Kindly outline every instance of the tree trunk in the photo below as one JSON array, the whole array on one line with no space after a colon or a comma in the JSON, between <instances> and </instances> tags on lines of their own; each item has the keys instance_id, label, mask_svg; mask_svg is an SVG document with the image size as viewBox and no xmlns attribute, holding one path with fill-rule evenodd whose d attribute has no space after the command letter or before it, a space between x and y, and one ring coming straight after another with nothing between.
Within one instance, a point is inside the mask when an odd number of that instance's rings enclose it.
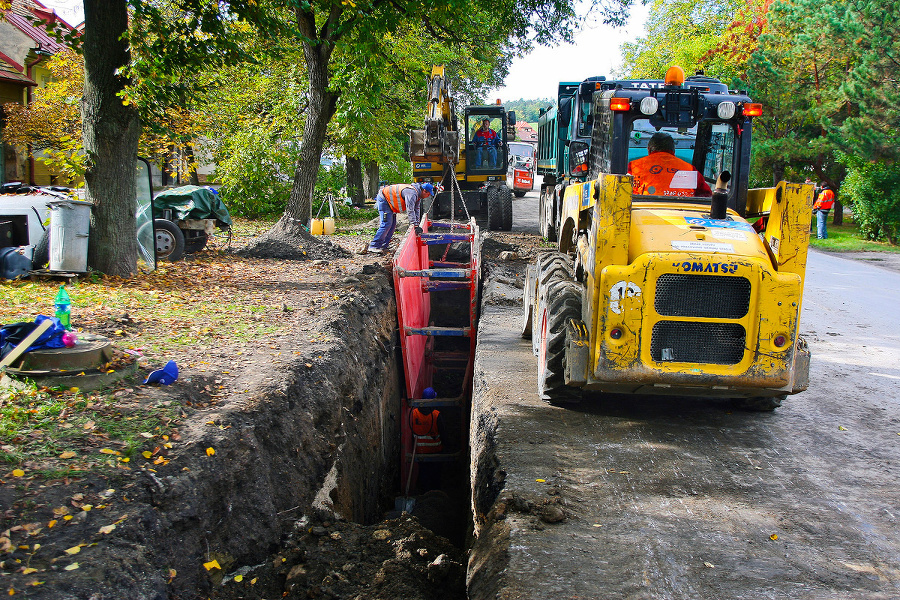
<instances>
[{"instance_id":1,"label":"tree trunk","mask_svg":"<svg viewBox=\"0 0 900 600\"><path fill-rule=\"evenodd\" d=\"M129 27L126 0L84 0L85 29L83 43L85 69L84 92L81 106L87 167L85 175L86 199L93 203L89 242L88 263L92 269L111 275L126 277L136 272L137 248L135 217L136 209L136 161L140 124L138 115L132 106L125 106L117 95L128 82L115 73L130 61L127 43L121 39Z\"/></svg>"},{"instance_id":2,"label":"tree trunk","mask_svg":"<svg viewBox=\"0 0 900 600\"><path fill-rule=\"evenodd\" d=\"M778 183L784 180L785 163L779 160L775 160L772 165L773 185L777 186Z\"/></svg>"},{"instance_id":3,"label":"tree trunk","mask_svg":"<svg viewBox=\"0 0 900 600\"><path fill-rule=\"evenodd\" d=\"M284 213L278 225L283 228L292 229L300 225L308 226L312 217L312 198L328 124L335 113L339 93L329 90L330 81L328 66L333 48L333 44L321 41L314 45L309 42L303 42L309 80L309 103L306 113L300 156L296 165L291 193Z\"/></svg>"},{"instance_id":4,"label":"tree trunk","mask_svg":"<svg viewBox=\"0 0 900 600\"><path fill-rule=\"evenodd\" d=\"M188 163L190 184L196 186L200 186L199 177L196 167L194 165L195 159L192 146L189 144L185 144L184 149L186 160L187 165Z\"/></svg>"},{"instance_id":5,"label":"tree trunk","mask_svg":"<svg viewBox=\"0 0 900 600\"><path fill-rule=\"evenodd\" d=\"M365 197L364 192L362 164L357 157L346 156L347 182L347 193L354 206L363 206Z\"/></svg>"},{"instance_id":6,"label":"tree trunk","mask_svg":"<svg viewBox=\"0 0 900 600\"><path fill-rule=\"evenodd\" d=\"M834 211L833 220L833 225L837 226L841 226L843 223L843 206L839 201L835 200L833 207Z\"/></svg>"},{"instance_id":7,"label":"tree trunk","mask_svg":"<svg viewBox=\"0 0 900 600\"><path fill-rule=\"evenodd\" d=\"M363 176L364 180L364 190L366 198L374 198L377 194L380 182L380 176L378 163L375 161L369 161L366 166Z\"/></svg>"}]
</instances>

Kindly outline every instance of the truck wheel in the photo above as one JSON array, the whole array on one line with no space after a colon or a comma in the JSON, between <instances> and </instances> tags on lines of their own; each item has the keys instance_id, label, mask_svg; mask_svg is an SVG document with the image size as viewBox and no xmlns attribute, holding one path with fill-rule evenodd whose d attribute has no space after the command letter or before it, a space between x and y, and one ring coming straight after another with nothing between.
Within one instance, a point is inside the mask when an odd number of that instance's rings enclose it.
<instances>
[{"instance_id":1,"label":"truck wheel","mask_svg":"<svg viewBox=\"0 0 900 600\"><path fill-rule=\"evenodd\" d=\"M557 241L556 235L554 210L553 205L553 188L547 188L542 189L539 211L540 215L540 228L542 236L549 242L553 242Z\"/></svg>"},{"instance_id":2,"label":"truck wheel","mask_svg":"<svg viewBox=\"0 0 900 600\"><path fill-rule=\"evenodd\" d=\"M503 210L498 190L495 186L489 186L486 191L486 198L488 222L488 227L489 231L494 231L501 230L503 225Z\"/></svg>"},{"instance_id":3,"label":"truck wheel","mask_svg":"<svg viewBox=\"0 0 900 600\"><path fill-rule=\"evenodd\" d=\"M176 262L182 258L185 250L185 240L182 231L172 222L166 219L154 219L156 257L159 260L164 260L170 262Z\"/></svg>"},{"instance_id":4,"label":"truck wheel","mask_svg":"<svg viewBox=\"0 0 900 600\"><path fill-rule=\"evenodd\" d=\"M505 231L511 231L513 222L512 194L510 188L502 184L499 189L499 198L502 209L502 220L501 229Z\"/></svg>"},{"instance_id":5,"label":"truck wheel","mask_svg":"<svg viewBox=\"0 0 900 600\"><path fill-rule=\"evenodd\" d=\"M552 404L570 404L579 402L581 397L581 389L565 386L565 369L566 327L569 319L581 319L581 287L573 281L557 279L550 284L548 292L549 302L542 311L538 363L538 392L541 398Z\"/></svg>"},{"instance_id":6,"label":"truck wheel","mask_svg":"<svg viewBox=\"0 0 900 600\"><path fill-rule=\"evenodd\" d=\"M523 290L523 302L522 329L521 334L523 339L532 339L532 333L535 289L534 291L535 277L535 266L530 264L526 268L526 273L525 284Z\"/></svg>"},{"instance_id":7,"label":"truck wheel","mask_svg":"<svg viewBox=\"0 0 900 600\"><path fill-rule=\"evenodd\" d=\"M520 198L525 196L527 192L519 190L516 190L512 193L514 193L515 197Z\"/></svg>"},{"instance_id":8,"label":"truck wheel","mask_svg":"<svg viewBox=\"0 0 900 600\"><path fill-rule=\"evenodd\" d=\"M773 411L782 405L782 402L786 399L786 395L782 395L771 397L759 397L739 398L734 400L734 404L740 409L763 412Z\"/></svg>"},{"instance_id":9,"label":"truck wheel","mask_svg":"<svg viewBox=\"0 0 900 600\"><path fill-rule=\"evenodd\" d=\"M183 232L185 239L185 243L184 252L188 254L199 252L207 245L208 239L208 235L205 231L199 230L187 230Z\"/></svg>"},{"instance_id":10,"label":"truck wheel","mask_svg":"<svg viewBox=\"0 0 900 600\"><path fill-rule=\"evenodd\" d=\"M541 318L542 311L552 297L548 295L548 290L551 283L557 280L572 280L572 269L568 257L558 252L550 252L542 255L538 258L535 269L535 280L533 284L534 297L532 312L532 349L535 356L539 353Z\"/></svg>"}]
</instances>

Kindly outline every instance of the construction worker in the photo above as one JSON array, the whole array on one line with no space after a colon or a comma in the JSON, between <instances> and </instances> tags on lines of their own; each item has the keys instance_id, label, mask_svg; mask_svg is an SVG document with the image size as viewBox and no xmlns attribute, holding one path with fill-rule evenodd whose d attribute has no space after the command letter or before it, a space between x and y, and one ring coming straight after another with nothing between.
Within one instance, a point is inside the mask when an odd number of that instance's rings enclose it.
<instances>
[{"instance_id":1,"label":"construction worker","mask_svg":"<svg viewBox=\"0 0 900 600\"><path fill-rule=\"evenodd\" d=\"M474 135L474 142L476 150L475 163L476 168L482 167L483 155L486 149L488 155L490 167L497 167L497 148L500 143L500 139L497 134L490 127L490 120L487 118L483 118L481 127L477 129Z\"/></svg>"},{"instance_id":2,"label":"construction worker","mask_svg":"<svg viewBox=\"0 0 900 600\"><path fill-rule=\"evenodd\" d=\"M440 453L443 449L440 432L441 423L439 423L440 411L429 408L414 408L411 413L411 425L417 454ZM434 399L437 395L433 388L428 387L423 392L423 399Z\"/></svg>"},{"instance_id":3,"label":"construction worker","mask_svg":"<svg viewBox=\"0 0 900 600\"><path fill-rule=\"evenodd\" d=\"M835 201L835 194L827 184L821 183L821 190L816 199L813 208L813 213L816 217L817 221L817 239L827 239L827 221L829 213Z\"/></svg>"},{"instance_id":4,"label":"construction worker","mask_svg":"<svg viewBox=\"0 0 900 600\"><path fill-rule=\"evenodd\" d=\"M708 197L713 193L702 173L690 164L675 156L675 142L669 134L657 131L648 142L648 156L630 161L628 169L628 173L633 175L633 193L649 195L689 197L693 196Z\"/></svg>"},{"instance_id":5,"label":"construction worker","mask_svg":"<svg viewBox=\"0 0 900 600\"><path fill-rule=\"evenodd\" d=\"M433 185L429 183L413 183L409 184L398 184L385 186L380 189L375 199L376 207L380 214L380 224L374 238L369 245L367 251L371 253L382 254L390 242L396 227L396 213L406 211L408 215L410 224L415 227L417 235L421 233L419 222L421 211L422 200L433 196Z\"/></svg>"}]
</instances>

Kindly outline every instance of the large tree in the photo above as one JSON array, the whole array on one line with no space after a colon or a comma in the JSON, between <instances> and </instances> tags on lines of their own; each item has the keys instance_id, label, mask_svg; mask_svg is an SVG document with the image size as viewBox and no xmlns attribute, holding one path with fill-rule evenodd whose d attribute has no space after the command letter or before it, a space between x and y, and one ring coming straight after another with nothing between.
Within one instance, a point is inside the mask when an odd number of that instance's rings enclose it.
<instances>
[{"instance_id":1,"label":"large tree","mask_svg":"<svg viewBox=\"0 0 900 600\"><path fill-rule=\"evenodd\" d=\"M85 25L83 48L85 69L82 117L84 132L86 199L93 202L88 255L88 263L94 269L111 275L128 276L134 273L136 268L137 248L135 218L136 206L135 168L140 127L139 115L134 107L121 101L120 96L129 82L119 74L130 62L129 48L125 38L128 28L128 12L124 0L84 0Z\"/></svg>"}]
</instances>

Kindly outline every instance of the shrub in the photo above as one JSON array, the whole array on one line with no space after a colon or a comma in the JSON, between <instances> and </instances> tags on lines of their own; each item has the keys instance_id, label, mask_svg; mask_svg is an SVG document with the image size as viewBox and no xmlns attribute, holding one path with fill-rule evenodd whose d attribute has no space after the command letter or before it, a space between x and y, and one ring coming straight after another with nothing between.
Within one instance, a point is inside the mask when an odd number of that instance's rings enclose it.
<instances>
[{"instance_id":1,"label":"shrub","mask_svg":"<svg viewBox=\"0 0 900 600\"><path fill-rule=\"evenodd\" d=\"M897 244L900 233L900 172L883 162L864 162L858 159L850 159L848 174L841 187L841 192L852 204L854 217L862 233L870 240L886 240L893 244Z\"/></svg>"}]
</instances>

